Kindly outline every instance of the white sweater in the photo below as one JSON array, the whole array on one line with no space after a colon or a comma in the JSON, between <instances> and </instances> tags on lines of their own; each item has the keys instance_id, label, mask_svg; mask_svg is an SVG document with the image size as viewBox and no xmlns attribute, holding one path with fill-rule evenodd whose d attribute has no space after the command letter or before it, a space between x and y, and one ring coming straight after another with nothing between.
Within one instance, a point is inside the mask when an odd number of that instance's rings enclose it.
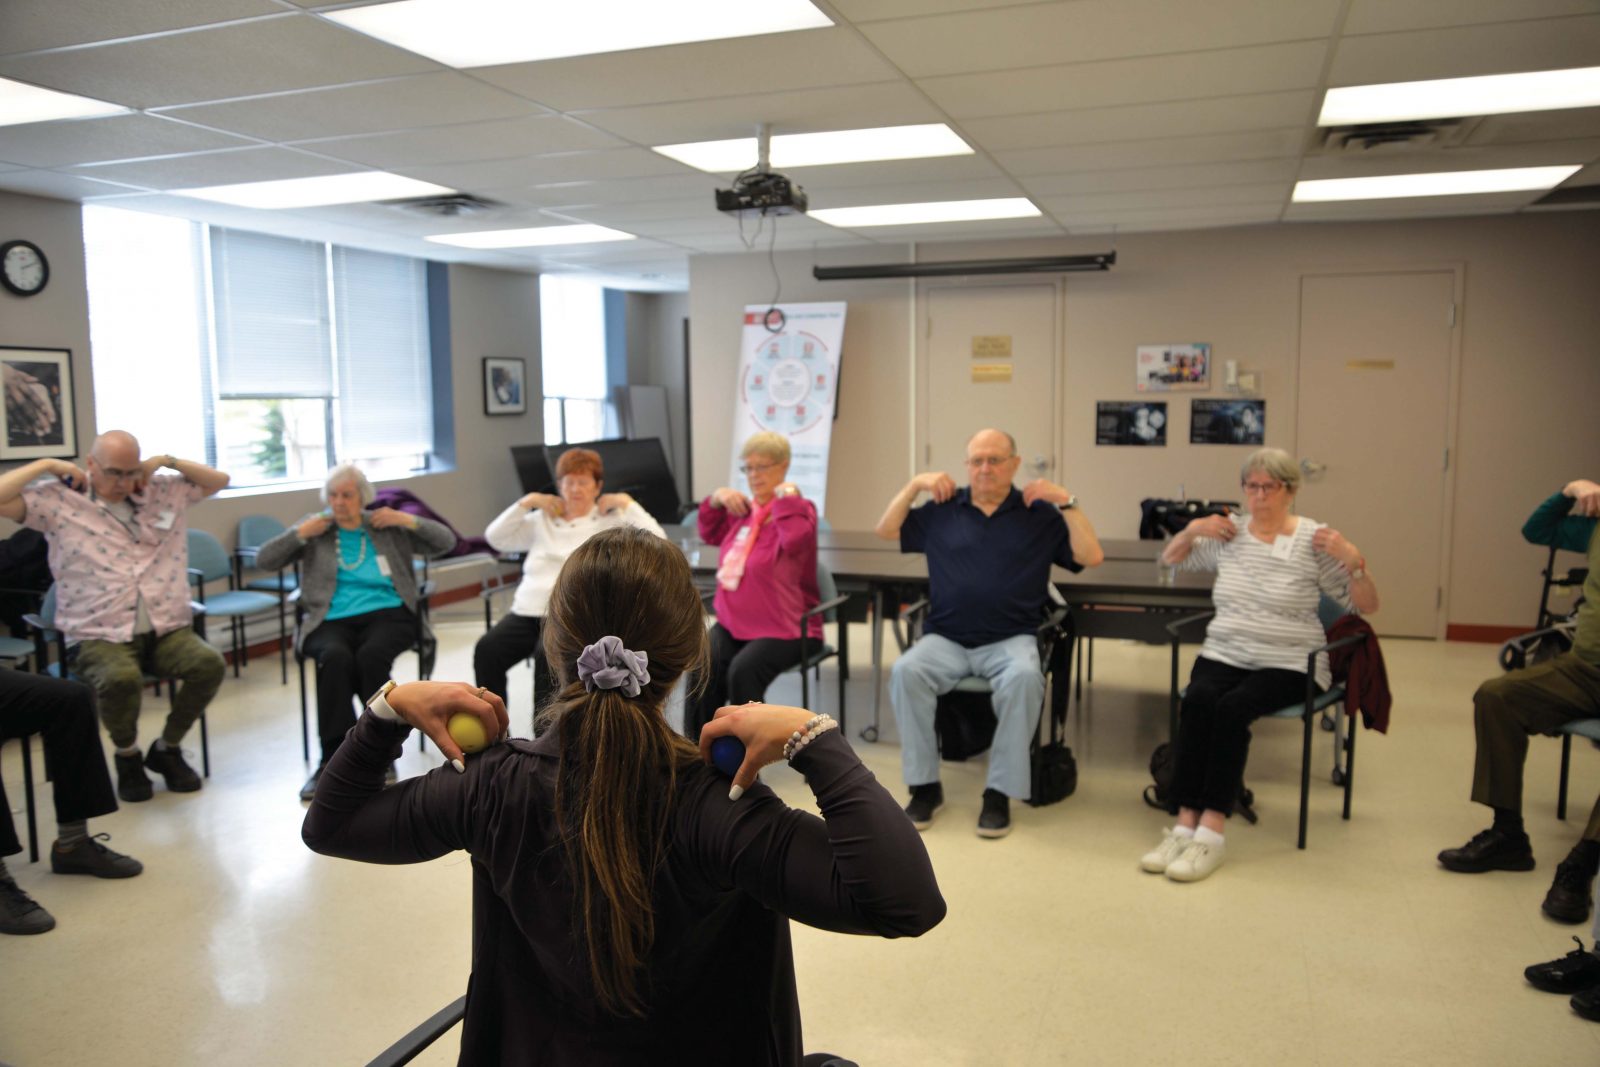
<instances>
[{"instance_id":1,"label":"white sweater","mask_svg":"<svg viewBox=\"0 0 1600 1067\"><path fill-rule=\"evenodd\" d=\"M568 556L589 537L602 530L624 525L638 527L661 537L665 536L659 524L635 501L620 511L602 515L596 507L580 519L552 518L539 508L528 510L514 503L489 524L485 535L492 547L501 552L526 552L522 579L515 593L511 609L514 614L535 617L544 615L555 579Z\"/></svg>"}]
</instances>

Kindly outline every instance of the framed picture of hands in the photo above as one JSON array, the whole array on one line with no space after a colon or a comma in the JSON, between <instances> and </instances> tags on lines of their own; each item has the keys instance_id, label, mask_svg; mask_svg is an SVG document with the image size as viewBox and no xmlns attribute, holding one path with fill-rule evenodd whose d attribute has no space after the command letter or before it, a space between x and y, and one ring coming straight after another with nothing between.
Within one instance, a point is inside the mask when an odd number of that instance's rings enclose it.
<instances>
[{"instance_id":1,"label":"framed picture of hands","mask_svg":"<svg viewBox=\"0 0 1600 1067\"><path fill-rule=\"evenodd\" d=\"M75 407L70 349L43 349L0 346L0 388L3 392L4 404L0 411L0 462L46 458L70 458L78 455L75 421Z\"/></svg>"}]
</instances>

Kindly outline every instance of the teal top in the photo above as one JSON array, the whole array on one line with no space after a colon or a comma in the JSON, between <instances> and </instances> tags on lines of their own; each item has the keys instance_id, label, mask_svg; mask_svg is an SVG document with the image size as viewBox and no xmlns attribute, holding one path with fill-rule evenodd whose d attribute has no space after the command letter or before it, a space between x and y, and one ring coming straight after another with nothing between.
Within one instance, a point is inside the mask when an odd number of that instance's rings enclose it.
<instances>
[{"instance_id":1,"label":"teal top","mask_svg":"<svg viewBox=\"0 0 1600 1067\"><path fill-rule=\"evenodd\" d=\"M330 620L346 618L404 605L391 580L379 567L380 553L365 529L347 530L340 528L338 534L338 569L336 586L326 618Z\"/></svg>"}]
</instances>

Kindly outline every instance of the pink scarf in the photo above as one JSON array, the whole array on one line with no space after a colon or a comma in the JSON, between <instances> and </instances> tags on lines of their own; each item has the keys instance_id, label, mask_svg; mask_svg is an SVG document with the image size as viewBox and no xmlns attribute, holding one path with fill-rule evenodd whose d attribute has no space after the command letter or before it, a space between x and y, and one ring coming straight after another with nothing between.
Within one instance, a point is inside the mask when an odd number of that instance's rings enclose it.
<instances>
[{"instance_id":1,"label":"pink scarf","mask_svg":"<svg viewBox=\"0 0 1600 1067\"><path fill-rule=\"evenodd\" d=\"M722 560L716 574L717 580L722 589L731 592L737 590L744 575L748 558L761 531L765 525L775 498L764 505L754 505L748 525L739 527L734 542Z\"/></svg>"}]
</instances>

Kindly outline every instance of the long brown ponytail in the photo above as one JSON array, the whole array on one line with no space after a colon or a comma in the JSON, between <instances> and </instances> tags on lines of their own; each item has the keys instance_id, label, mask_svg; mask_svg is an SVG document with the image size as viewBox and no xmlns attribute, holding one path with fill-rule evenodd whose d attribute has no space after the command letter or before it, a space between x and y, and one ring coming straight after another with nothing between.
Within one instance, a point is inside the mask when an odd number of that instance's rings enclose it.
<instances>
[{"instance_id":1,"label":"long brown ponytail","mask_svg":"<svg viewBox=\"0 0 1600 1067\"><path fill-rule=\"evenodd\" d=\"M543 641L547 658L562 687L541 718L544 729L560 725L561 757L555 808L578 897L575 924L588 952L592 979L601 1006L611 1015L644 1015L648 998L640 983L655 936L652 885L664 856L679 771L699 760L697 749L669 728L660 711L678 677L706 662L704 612L682 553L669 542L632 528L617 528L591 536L568 558L553 588L545 618ZM632 699L618 689L586 691L576 678L575 664L584 647L610 634L618 637L627 649L647 653L650 679Z\"/></svg>"}]
</instances>

